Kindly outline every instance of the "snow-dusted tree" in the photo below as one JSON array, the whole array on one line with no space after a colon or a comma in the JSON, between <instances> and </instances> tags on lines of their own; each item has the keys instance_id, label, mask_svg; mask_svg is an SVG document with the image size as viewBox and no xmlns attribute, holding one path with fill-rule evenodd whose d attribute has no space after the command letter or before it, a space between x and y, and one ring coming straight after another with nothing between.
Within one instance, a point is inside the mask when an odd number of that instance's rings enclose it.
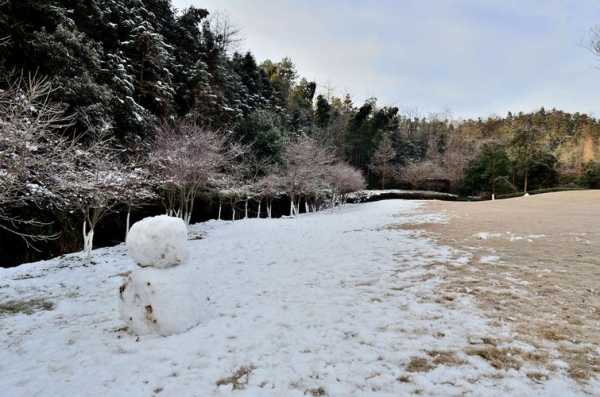
<instances>
[{"instance_id":1,"label":"snow-dusted tree","mask_svg":"<svg viewBox=\"0 0 600 397\"><path fill-rule=\"evenodd\" d=\"M240 180L245 181L240 187L243 193L245 210L245 218L248 218L248 208L249 200L254 200L257 204L257 218L261 217L263 194L263 190L262 179L273 167L269 160L258 156L257 155L246 150L247 152L240 163L236 165L236 174L240 175Z\"/></svg>"},{"instance_id":2,"label":"snow-dusted tree","mask_svg":"<svg viewBox=\"0 0 600 397\"><path fill-rule=\"evenodd\" d=\"M130 222L131 210L135 207L151 201L157 198L154 187L158 185L158 180L147 168L143 167L143 163L140 161L136 162L132 161L130 163L123 166L121 174L122 181L116 186L117 190L118 201L126 207L125 239L127 237L130 227Z\"/></svg>"},{"instance_id":3,"label":"snow-dusted tree","mask_svg":"<svg viewBox=\"0 0 600 397\"><path fill-rule=\"evenodd\" d=\"M286 145L282 155L284 166L282 174L283 185L290 199L290 217L299 213L300 203L301 199L309 194L318 192L323 190L326 185L328 171L328 167L335 162L335 157L332 151L320 144L314 139L310 137L302 135L293 140Z\"/></svg>"},{"instance_id":4,"label":"snow-dusted tree","mask_svg":"<svg viewBox=\"0 0 600 397\"><path fill-rule=\"evenodd\" d=\"M163 125L157 132L155 147L151 155L151 160L163 179L166 199L165 204L167 214L180 217L188 224L191 219L195 200L200 190L208 185L209 180L216 177L228 162L238 157L241 150L237 145L229 145L226 136L215 131L203 128L191 122L179 122L173 125Z\"/></svg>"},{"instance_id":5,"label":"snow-dusted tree","mask_svg":"<svg viewBox=\"0 0 600 397\"><path fill-rule=\"evenodd\" d=\"M170 67L174 60L172 46L166 42L165 38L157 29L159 25L156 20L156 16L143 7L138 8L132 7L135 13L133 19L126 21L130 30L130 37L123 44L132 63L132 67L136 75L137 96L147 108L153 110L154 114L165 115L170 114L173 98L175 93L172 83L173 76Z\"/></svg>"},{"instance_id":6,"label":"snow-dusted tree","mask_svg":"<svg viewBox=\"0 0 600 397\"><path fill-rule=\"evenodd\" d=\"M393 147L390 137L386 133L373 154L371 159L370 168L380 179L381 185L381 189L385 189L385 182L395 174L395 168L391 161L396 157L396 152Z\"/></svg>"},{"instance_id":7,"label":"snow-dusted tree","mask_svg":"<svg viewBox=\"0 0 600 397\"><path fill-rule=\"evenodd\" d=\"M336 203L345 204L347 200L348 194L365 189L366 187L366 181L362 173L357 169L346 163L341 162L333 165L329 168L329 179L332 190L331 206L335 206Z\"/></svg>"},{"instance_id":8,"label":"snow-dusted tree","mask_svg":"<svg viewBox=\"0 0 600 397\"><path fill-rule=\"evenodd\" d=\"M32 243L57 238L56 234L46 234L41 230L48 224L35 219L25 219L12 215L11 210L33 205L39 207L52 207L58 205L60 200L56 195L54 177L59 174L72 162L74 141L56 133L71 125L73 118L65 115L63 107L49 100L54 90L48 79L38 76L21 74L8 83L7 89L0 90L0 228L20 236L28 246L32 248ZM31 232L38 229L39 233Z\"/></svg>"},{"instance_id":9,"label":"snow-dusted tree","mask_svg":"<svg viewBox=\"0 0 600 397\"><path fill-rule=\"evenodd\" d=\"M98 224L120 201L125 188L126 174L117 160L117 152L111 147L110 139L106 138L107 130L105 133L91 138L85 145L80 145L74 150L73 165L55 178L57 183L60 195L65 198L67 207L76 207L83 216L82 228L84 257L91 257L95 229Z\"/></svg>"},{"instance_id":10,"label":"snow-dusted tree","mask_svg":"<svg viewBox=\"0 0 600 397\"><path fill-rule=\"evenodd\" d=\"M271 173L261 178L257 183L257 188L261 202L264 200L266 205L267 217L272 219L272 205L273 199L277 197L285 188L283 179L276 173ZM259 218L260 216L260 203L259 205Z\"/></svg>"}]
</instances>

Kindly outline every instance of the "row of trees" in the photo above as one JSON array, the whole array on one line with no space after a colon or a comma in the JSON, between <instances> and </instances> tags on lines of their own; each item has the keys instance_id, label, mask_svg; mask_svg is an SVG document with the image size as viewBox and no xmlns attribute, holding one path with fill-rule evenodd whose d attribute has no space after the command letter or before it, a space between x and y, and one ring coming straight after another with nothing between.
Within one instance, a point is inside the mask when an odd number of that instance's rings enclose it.
<instances>
[{"instance_id":1,"label":"row of trees","mask_svg":"<svg viewBox=\"0 0 600 397\"><path fill-rule=\"evenodd\" d=\"M304 202L306 212L317 211L324 206L333 206L344 203L348 194L366 187L363 175L357 170L336 158L335 153L310 136L300 135L285 143L281 163L270 163L256 158L251 152L251 147L241 145L224 134L187 122L183 122L168 126L163 126L157 135L157 143L151 154L151 161L161 176L167 214L180 216L189 224L196 199L201 192L211 192L218 197L220 220L223 201L228 201L232 209L232 219L236 218L236 204L244 201L244 217L248 218L248 202L253 199L258 205L257 216L260 217L263 200L266 204L267 217L272 217L272 199L285 193L290 202L290 217L300 213L300 203Z\"/></svg>"},{"instance_id":2,"label":"row of trees","mask_svg":"<svg viewBox=\"0 0 600 397\"><path fill-rule=\"evenodd\" d=\"M135 202L151 199L155 194L147 180L146 172L130 163L122 164L118 161L118 152L111 143L110 138L103 135L91 136L75 135L74 116L65 114L64 106L54 103L51 98L54 89L47 78L20 74L0 94L0 229L20 235L30 248L34 248L33 242L57 238L59 234L47 234L43 231L48 224L33 217L25 218L13 215L23 208L56 211L77 211L81 214L84 246L86 254L92 250L94 227L113 206L119 203L131 205Z\"/></svg>"},{"instance_id":3,"label":"row of trees","mask_svg":"<svg viewBox=\"0 0 600 397\"><path fill-rule=\"evenodd\" d=\"M370 159L369 170L373 176L371 183L382 188L387 184L412 188L447 190L464 194L494 193L498 182L503 193L553 187L563 184L574 186L590 186L594 184L589 175L600 159L600 122L585 115L566 113L554 110L549 113L542 109L535 113L514 115L509 113L506 117L491 117L486 120L467 120L459 121L433 116L426 119L399 117L398 127L392 132L383 135ZM488 178L486 168L496 169L496 161L505 165Z\"/></svg>"},{"instance_id":4,"label":"row of trees","mask_svg":"<svg viewBox=\"0 0 600 397\"><path fill-rule=\"evenodd\" d=\"M125 206L127 210L126 234L129 228L131 207L162 197L167 214L181 217L189 225L196 200L201 194L217 195L221 204L226 198L232 206L234 220L238 201L245 201L244 217L248 217L248 200L254 200L260 205L257 216L261 216L260 207L265 200L267 216L271 217L272 199L283 194L290 198L290 215L299 214L302 200L307 212L344 202L348 193L364 188L365 182L361 173L336 158L335 153L310 136L299 135L285 143L281 162L273 163L258 159L250 146L239 144L233 135L212 130L190 121L166 122L158 129L150 151L142 159L123 155L105 134L74 136L69 134L74 124L73 116L65 116L64 108L50 101L54 89L46 78L20 75L7 89L0 92L0 211L0 228L18 234L30 245L36 241L50 239L57 235L19 231L19 226L44 228L44 222L16 217L11 213L20 207L34 206L56 212L77 210L81 214L84 251L88 256L92 248L96 225L116 206Z\"/></svg>"},{"instance_id":5,"label":"row of trees","mask_svg":"<svg viewBox=\"0 0 600 397\"><path fill-rule=\"evenodd\" d=\"M317 84L300 77L291 59L258 63L252 54L233 52L237 31L225 20L196 7L176 11L169 0L98 0L0 1L0 75L13 77L1 82L0 181L0 228L17 232L30 241L38 236L53 237L53 233L32 233L36 226L45 231L45 224L30 209L31 217L14 216L22 208L75 208L87 220L83 226L87 250L91 247L95 226L115 205L127 208L162 198L168 211L190 221L198 195L212 195L219 204L231 207L233 217L248 216L248 201L270 214L272 199L283 193L290 198L290 214L343 202L348 192L363 187L364 183L379 188L395 187L452 191L468 194L492 193L553 186L566 176L575 175L571 181L593 186L598 177L600 122L588 116L552 110L475 120L453 120L447 115L402 115L396 107L378 105L374 98L355 105L350 95L337 96L319 92ZM29 75L47 78L22 78Z\"/></svg>"},{"instance_id":6,"label":"row of trees","mask_svg":"<svg viewBox=\"0 0 600 397\"><path fill-rule=\"evenodd\" d=\"M477 154L470 150L463 153L463 145L482 147L480 143L495 139L513 153L512 135L522 129L539 131L547 153L555 157L561 174L581 174L587 162L565 157L562 149L587 137L600 137L600 122L585 115L541 110L531 114L509 114L505 117L456 121L447 115L413 116L401 115L397 107L379 106L374 98L355 105L350 96L319 95L316 83L300 78L291 59L257 62L251 53L242 54L231 51L238 39L236 30L224 19L198 8L174 9L169 0L92 0L84 2L69 0L23 0L18 2L0 2L0 73L6 74L15 68L51 77L55 89L51 97L73 115L73 126L79 133L108 134L113 145L133 156L145 155L150 149L156 131L167 121L184 119L205 128L222 131L244 145L250 145L253 157L268 163L281 163L285 144L300 135L310 136L332 148L336 156L364 172L370 185L464 190L465 167ZM521 161L512 161L517 185L525 184Z\"/></svg>"}]
</instances>

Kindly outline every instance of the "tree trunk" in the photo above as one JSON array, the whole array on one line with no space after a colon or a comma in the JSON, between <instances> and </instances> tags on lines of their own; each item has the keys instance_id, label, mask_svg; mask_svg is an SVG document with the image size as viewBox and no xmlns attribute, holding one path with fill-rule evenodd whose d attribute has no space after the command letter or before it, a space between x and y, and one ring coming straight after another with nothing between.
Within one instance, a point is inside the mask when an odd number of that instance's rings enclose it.
<instances>
[{"instance_id":1,"label":"tree trunk","mask_svg":"<svg viewBox=\"0 0 600 397\"><path fill-rule=\"evenodd\" d=\"M528 167L525 171L524 188L524 193L527 193L528 191Z\"/></svg>"},{"instance_id":2,"label":"tree trunk","mask_svg":"<svg viewBox=\"0 0 600 397\"><path fill-rule=\"evenodd\" d=\"M248 199L246 199L245 202L245 215L244 219L247 219L248 217Z\"/></svg>"},{"instance_id":3,"label":"tree trunk","mask_svg":"<svg viewBox=\"0 0 600 397\"><path fill-rule=\"evenodd\" d=\"M83 253L85 258L90 258L92 253L93 245L94 231L90 224L91 229L88 233L87 230L87 220L84 220L83 225L83 243L84 241Z\"/></svg>"},{"instance_id":4,"label":"tree trunk","mask_svg":"<svg viewBox=\"0 0 600 397\"><path fill-rule=\"evenodd\" d=\"M218 220L221 220L222 208L222 200L219 200L218 215Z\"/></svg>"},{"instance_id":5,"label":"tree trunk","mask_svg":"<svg viewBox=\"0 0 600 397\"><path fill-rule=\"evenodd\" d=\"M131 209L128 205L128 209L126 219L126 225L125 236L125 240L127 240L129 229L130 231L130 219Z\"/></svg>"}]
</instances>

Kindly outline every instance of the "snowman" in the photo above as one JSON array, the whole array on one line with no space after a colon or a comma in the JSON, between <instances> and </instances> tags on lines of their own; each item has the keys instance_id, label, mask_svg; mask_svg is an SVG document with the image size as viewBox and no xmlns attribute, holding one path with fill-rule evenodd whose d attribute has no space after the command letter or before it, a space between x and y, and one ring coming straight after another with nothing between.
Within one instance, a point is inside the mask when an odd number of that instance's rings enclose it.
<instances>
[{"instance_id":1,"label":"snowman","mask_svg":"<svg viewBox=\"0 0 600 397\"><path fill-rule=\"evenodd\" d=\"M196 326L202 321L205 310L202 305L203 299L198 293L199 289L195 282L194 269L186 263L187 255L187 228L182 219L166 216L157 216L144 219L134 224L128 234L126 241L128 252L136 266L119 290L120 302L120 313L122 320L126 322L129 329L138 335L156 335L167 336L182 333Z\"/></svg>"}]
</instances>

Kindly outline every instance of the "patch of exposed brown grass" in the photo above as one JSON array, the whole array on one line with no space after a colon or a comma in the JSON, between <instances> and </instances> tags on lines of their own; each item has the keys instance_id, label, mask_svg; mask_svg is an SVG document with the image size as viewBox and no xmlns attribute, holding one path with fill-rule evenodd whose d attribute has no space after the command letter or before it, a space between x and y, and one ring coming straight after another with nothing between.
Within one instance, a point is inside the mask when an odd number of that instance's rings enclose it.
<instances>
[{"instance_id":1,"label":"patch of exposed brown grass","mask_svg":"<svg viewBox=\"0 0 600 397\"><path fill-rule=\"evenodd\" d=\"M0 303L0 315L13 315L22 314L31 315L35 312L42 311L50 311L54 309L55 305L53 302L49 301L44 298L33 298L35 299L21 300L13 300L2 303Z\"/></svg>"},{"instance_id":2,"label":"patch of exposed brown grass","mask_svg":"<svg viewBox=\"0 0 600 397\"><path fill-rule=\"evenodd\" d=\"M483 345L485 346L468 347L465 351L468 355L481 357L489 363L493 367L500 370L511 369L519 370L522 365L521 361L517 358L521 352L517 349L511 348L506 348L500 349L496 347L488 345Z\"/></svg>"},{"instance_id":3,"label":"patch of exposed brown grass","mask_svg":"<svg viewBox=\"0 0 600 397\"><path fill-rule=\"evenodd\" d=\"M324 388L323 387L319 387L317 388L309 389L305 390L304 394L306 395L310 395L316 397L326 396L327 394Z\"/></svg>"},{"instance_id":4,"label":"patch of exposed brown grass","mask_svg":"<svg viewBox=\"0 0 600 397\"><path fill-rule=\"evenodd\" d=\"M583 381L600 375L600 355L598 351L584 346L600 346L600 334L597 330L597 324L600 319L600 274L597 270L600 265L600 224L592 214L596 214L600 191L584 191L547 194L528 198L476 203L429 202L422 210L445 213L449 219L446 224L397 225L398 228L421 231L436 241L472 255L472 260L464 266L456 267L445 263L436 265L439 273L442 268L445 280L440 286L440 297L464 294L471 296L489 318L491 324L511 327L513 338L535 347L536 351L528 356L523 352L512 358L542 365L550 372L558 370L551 365L550 354L557 356L569 365L567 372L574 380ZM476 347L471 351L501 368L517 364L511 359L504 364L503 349L491 350L487 347ZM491 255L499 257L499 262L483 263L480 258ZM487 232L498 236L487 239L478 237L480 232ZM439 303L451 306L453 301L441 298Z\"/></svg>"},{"instance_id":5,"label":"patch of exposed brown grass","mask_svg":"<svg viewBox=\"0 0 600 397\"><path fill-rule=\"evenodd\" d=\"M251 373L257 368L251 365L249 366L243 366L234 372L231 376L217 380L216 385L219 386L231 385L233 390L243 390L247 386Z\"/></svg>"},{"instance_id":6,"label":"patch of exposed brown grass","mask_svg":"<svg viewBox=\"0 0 600 397\"><path fill-rule=\"evenodd\" d=\"M568 374L574 379L583 381L587 380L600 373L600 358L595 349L588 347L561 346L560 351L562 357L565 357L569 365Z\"/></svg>"},{"instance_id":7,"label":"patch of exposed brown grass","mask_svg":"<svg viewBox=\"0 0 600 397\"><path fill-rule=\"evenodd\" d=\"M409 362L406 367L407 371L412 373L421 372L427 372L435 368L426 358L420 357L413 357Z\"/></svg>"},{"instance_id":8,"label":"patch of exposed brown grass","mask_svg":"<svg viewBox=\"0 0 600 397\"><path fill-rule=\"evenodd\" d=\"M465 360L461 359L455 352L447 351L428 351L427 354L432 358L432 363L436 366L444 365L447 366L459 366L465 364Z\"/></svg>"},{"instance_id":9,"label":"patch of exposed brown grass","mask_svg":"<svg viewBox=\"0 0 600 397\"><path fill-rule=\"evenodd\" d=\"M539 372L529 372L531 373L527 373L527 377L533 381L537 383L542 383L545 381L549 380L549 376L546 374Z\"/></svg>"}]
</instances>

